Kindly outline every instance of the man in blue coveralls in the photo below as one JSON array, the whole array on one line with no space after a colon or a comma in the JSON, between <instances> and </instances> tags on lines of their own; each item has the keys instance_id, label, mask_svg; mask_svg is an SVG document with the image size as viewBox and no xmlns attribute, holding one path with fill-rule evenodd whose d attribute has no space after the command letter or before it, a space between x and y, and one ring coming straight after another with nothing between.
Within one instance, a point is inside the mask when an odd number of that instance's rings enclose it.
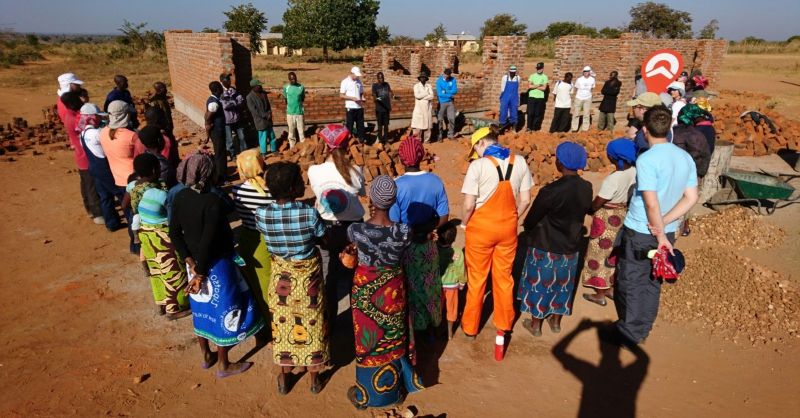
<instances>
[{"instance_id":1,"label":"man in blue coveralls","mask_svg":"<svg viewBox=\"0 0 800 418\"><path fill-rule=\"evenodd\" d=\"M505 127L509 125L516 128L518 120L519 94L519 90L520 78L517 74L517 67L513 64L509 69L508 73L502 77L501 84L500 107L500 115L499 117L500 125Z\"/></svg>"}]
</instances>

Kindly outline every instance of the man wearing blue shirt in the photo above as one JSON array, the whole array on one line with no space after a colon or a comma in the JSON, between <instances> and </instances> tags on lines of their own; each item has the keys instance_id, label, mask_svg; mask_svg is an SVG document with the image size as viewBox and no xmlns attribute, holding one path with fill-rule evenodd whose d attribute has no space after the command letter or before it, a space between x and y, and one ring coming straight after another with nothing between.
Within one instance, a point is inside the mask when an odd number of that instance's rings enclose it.
<instances>
[{"instance_id":1,"label":"man wearing blue shirt","mask_svg":"<svg viewBox=\"0 0 800 418\"><path fill-rule=\"evenodd\" d=\"M614 298L619 319L616 323L620 343L630 346L639 344L647 337L657 316L660 297L660 282L652 278L652 261L649 255L650 251L663 247L672 253L675 234L680 220L698 200L696 167L690 155L666 140L672 121L671 112L662 106L655 106L644 113L644 132L650 148L637 159L636 191L631 200L622 231L622 250L618 266L616 287Z\"/></svg>"},{"instance_id":2,"label":"man wearing blue shirt","mask_svg":"<svg viewBox=\"0 0 800 418\"><path fill-rule=\"evenodd\" d=\"M443 139L444 135L445 123L447 126L447 139L453 139L455 135L455 125L456 109L454 103L454 96L458 93L457 81L452 75L452 70L449 68L445 68L442 75L436 80L436 92L439 103L438 121L440 133L440 138Z\"/></svg>"}]
</instances>

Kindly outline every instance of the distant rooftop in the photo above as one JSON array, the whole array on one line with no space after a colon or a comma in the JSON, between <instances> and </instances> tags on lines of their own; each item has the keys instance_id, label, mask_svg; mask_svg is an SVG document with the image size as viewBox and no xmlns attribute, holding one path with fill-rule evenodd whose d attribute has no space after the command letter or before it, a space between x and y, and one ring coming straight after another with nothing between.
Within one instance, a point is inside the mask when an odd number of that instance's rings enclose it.
<instances>
[{"instance_id":1,"label":"distant rooftop","mask_svg":"<svg viewBox=\"0 0 800 418\"><path fill-rule=\"evenodd\" d=\"M463 32L459 34L450 34L445 37L447 41L477 41L477 37L468 33L464 32Z\"/></svg>"},{"instance_id":2,"label":"distant rooftop","mask_svg":"<svg viewBox=\"0 0 800 418\"><path fill-rule=\"evenodd\" d=\"M281 33L261 33L260 35L261 39L281 39L283 38L283 34Z\"/></svg>"}]
</instances>

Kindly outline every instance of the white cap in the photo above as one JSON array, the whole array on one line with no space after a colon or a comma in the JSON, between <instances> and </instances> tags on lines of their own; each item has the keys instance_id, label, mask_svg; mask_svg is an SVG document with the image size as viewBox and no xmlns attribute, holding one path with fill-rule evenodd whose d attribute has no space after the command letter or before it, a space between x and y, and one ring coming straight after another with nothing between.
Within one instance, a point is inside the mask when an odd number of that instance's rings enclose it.
<instances>
[{"instance_id":1,"label":"white cap","mask_svg":"<svg viewBox=\"0 0 800 418\"><path fill-rule=\"evenodd\" d=\"M582 72L588 72L586 71L590 72L592 71L591 67L587 65L583 68Z\"/></svg>"},{"instance_id":2,"label":"white cap","mask_svg":"<svg viewBox=\"0 0 800 418\"><path fill-rule=\"evenodd\" d=\"M92 103L86 103L81 107L80 112L80 114L85 115L93 115L104 116L108 114L104 112L100 111L99 107Z\"/></svg>"},{"instance_id":3,"label":"white cap","mask_svg":"<svg viewBox=\"0 0 800 418\"><path fill-rule=\"evenodd\" d=\"M84 82L78 79L74 73L64 73L58 77L58 81L60 85L65 84L77 84L82 85Z\"/></svg>"},{"instance_id":4,"label":"white cap","mask_svg":"<svg viewBox=\"0 0 800 418\"><path fill-rule=\"evenodd\" d=\"M362 73L359 67L357 66L355 66L351 68L351 74L356 75L354 76L361 77L362 75Z\"/></svg>"}]
</instances>

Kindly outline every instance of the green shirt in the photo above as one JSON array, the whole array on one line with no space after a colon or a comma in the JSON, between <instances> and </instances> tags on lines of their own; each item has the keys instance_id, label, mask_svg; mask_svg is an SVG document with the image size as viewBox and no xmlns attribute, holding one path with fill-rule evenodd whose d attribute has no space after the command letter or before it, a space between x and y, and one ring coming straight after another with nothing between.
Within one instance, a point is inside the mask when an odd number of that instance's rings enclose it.
<instances>
[{"instance_id":1,"label":"green shirt","mask_svg":"<svg viewBox=\"0 0 800 418\"><path fill-rule=\"evenodd\" d=\"M287 106L286 115L303 115L304 113L303 102L305 89L303 85L299 84L294 85L292 84L286 84L283 88L283 94L287 102Z\"/></svg>"},{"instance_id":2,"label":"green shirt","mask_svg":"<svg viewBox=\"0 0 800 418\"><path fill-rule=\"evenodd\" d=\"M532 84L545 85L548 83L548 77L544 73L540 74L538 73L534 73L530 76L528 81ZM536 89L531 89L529 92L529 97L534 98L541 98L539 99L545 98L545 91Z\"/></svg>"}]
</instances>

